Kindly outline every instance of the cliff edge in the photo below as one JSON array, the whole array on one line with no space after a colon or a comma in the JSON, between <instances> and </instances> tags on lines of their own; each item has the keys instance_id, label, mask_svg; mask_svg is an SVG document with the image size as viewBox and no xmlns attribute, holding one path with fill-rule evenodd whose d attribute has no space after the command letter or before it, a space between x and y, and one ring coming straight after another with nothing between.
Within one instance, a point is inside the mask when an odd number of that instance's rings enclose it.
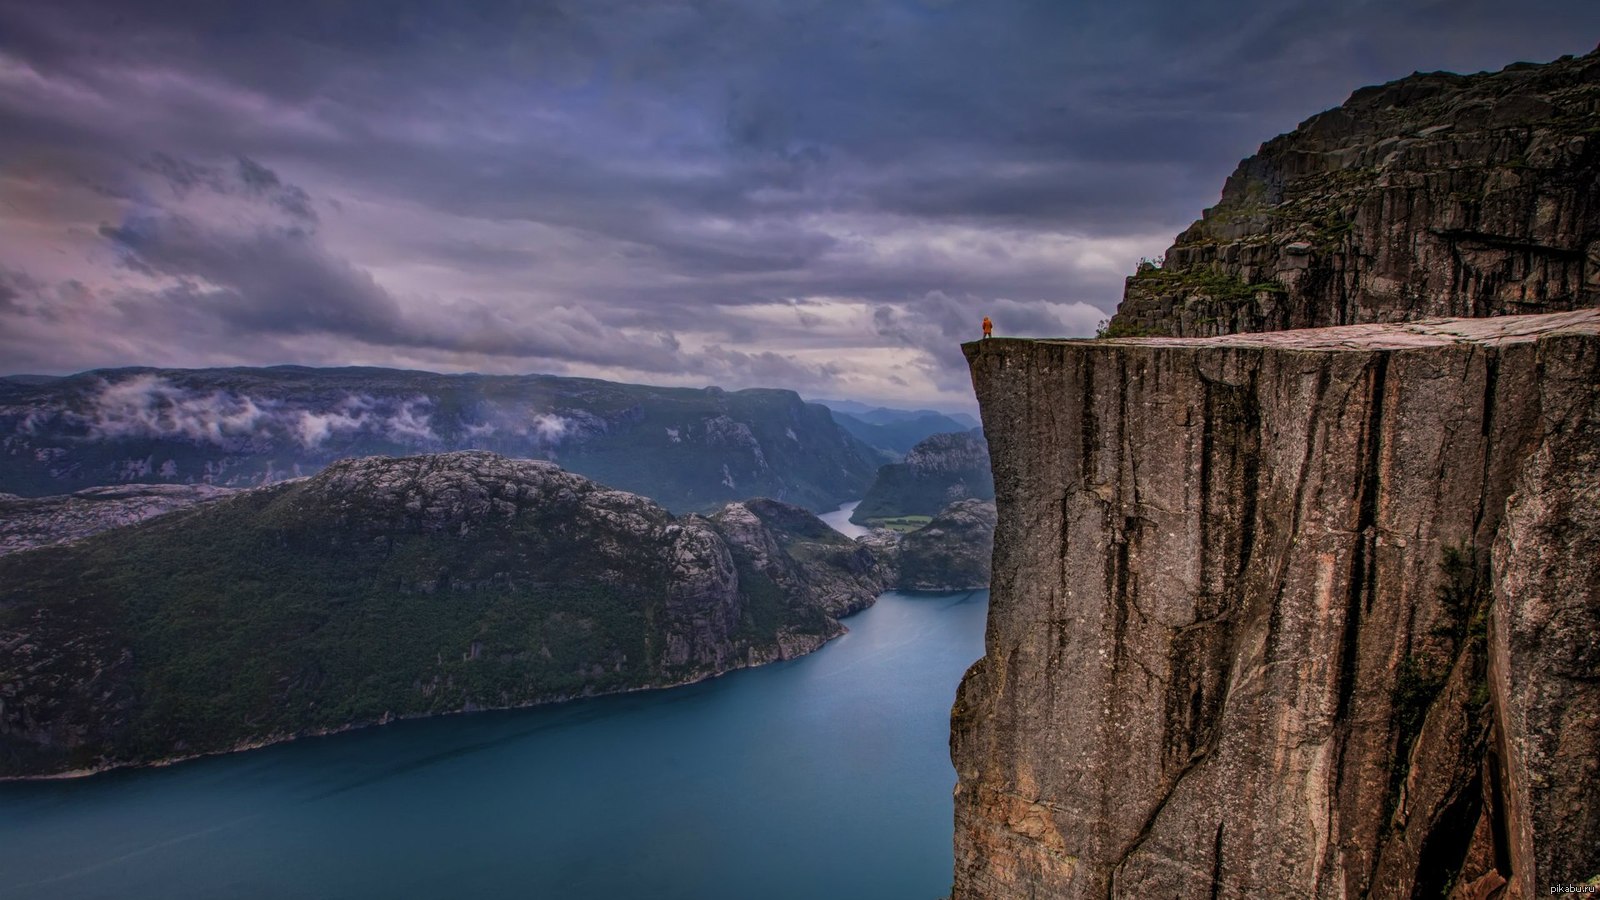
<instances>
[{"instance_id":1,"label":"cliff edge","mask_svg":"<svg viewBox=\"0 0 1600 900\"><path fill-rule=\"evenodd\" d=\"M1187 340L983 341L965 345L992 455L998 514L986 654L964 677L952 715L952 757L957 769L955 897L1529 897L1600 874L1600 355L1600 310L1540 315L1368 325Z\"/></svg>"}]
</instances>

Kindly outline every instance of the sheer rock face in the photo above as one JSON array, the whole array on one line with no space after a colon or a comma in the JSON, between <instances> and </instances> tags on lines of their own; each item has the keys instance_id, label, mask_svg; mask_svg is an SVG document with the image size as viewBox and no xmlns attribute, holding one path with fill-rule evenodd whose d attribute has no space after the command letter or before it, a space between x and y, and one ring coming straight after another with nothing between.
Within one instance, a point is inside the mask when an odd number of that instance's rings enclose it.
<instances>
[{"instance_id":1,"label":"sheer rock face","mask_svg":"<svg viewBox=\"0 0 1600 900\"><path fill-rule=\"evenodd\" d=\"M226 497L235 491L208 485L133 484L85 489L71 494L37 498L26 498L0 493L0 555L40 546L73 541L112 528L134 523L192 505Z\"/></svg>"},{"instance_id":2,"label":"sheer rock face","mask_svg":"<svg viewBox=\"0 0 1600 900\"><path fill-rule=\"evenodd\" d=\"M1600 873L1600 684L1600 513L1600 310L1553 315L1364 326L1190 340L986 341L965 345L993 458L999 516L985 656L965 675L952 715L952 757L957 769L955 898L1382 897L1483 896L1503 879L1510 898Z\"/></svg>"},{"instance_id":3,"label":"sheer rock face","mask_svg":"<svg viewBox=\"0 0 1600 900\"><path fill-rule=\"evenodd\" d=\"M1228 178L1219 203L1176 239L1160 268L1144 265L1130 278L1110 333L1197 336L1448 316L1483 316L1556 311L1600 305L1600 76L1600 51L1543 65L1517 64L1499 72L1465 76L1443 73L1422 74L1357 91L1344 106L1320 114L1265 144Z\"/></svg>"}]
</instances>

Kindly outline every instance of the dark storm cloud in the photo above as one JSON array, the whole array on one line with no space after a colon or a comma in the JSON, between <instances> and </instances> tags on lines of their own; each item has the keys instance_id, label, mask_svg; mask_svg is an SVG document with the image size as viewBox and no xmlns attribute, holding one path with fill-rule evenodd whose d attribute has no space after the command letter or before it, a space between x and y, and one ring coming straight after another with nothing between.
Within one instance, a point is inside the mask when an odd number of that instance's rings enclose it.
<instances>
[{"instance_id":1,"label":"dark storm cloud","mask_svg":"<svg viewBox=\"0 0 1600 900\"><path fill-rule=\"evenodd\" d=\"M30 294L38 289L39 285L26 275L0 267L0 313L22 312L21 302L25 294Z\"/></svg>"},{"instance_id":2,"label":"dark storm cloud","mask_svg":"<svg viewBox=\"0 0 1600 900\"><path fill-rule=\"evenodd\" d=\"M626 363L647 371L669 370L679 360L658 342L640 343L624 338L581 311L559 310L545 317L538 330L499 320L492 309L459 303L431 317L407 311L366 272L325 250L312 231L297 227L254 227L240 234L204 228L181 214L167 212L136 219L120 226L102 226L101 234L122 252L123 264L141 273L178 278L178 286L143 296L149 310L166 310L175 321L209 320L241 342L258 336L333 335L368 344L428 348L523 358L554 358L609 365Z\"/></svg>"},{"instance_id":3,"label":"dark storm cloud","mask_svg":"<svg viewBox=\"0 0 1600 900\"><path fill-rule=\"evenodd\" d=\"M969 336L979 310L993 312L1008 333L1083 332L1116 302L1123 274L1140 255L1154 255L1216 195L1227 172L1261 142L1364 85L1435 67L1469 71L1589 49L1600 35L1600 6L1582 0L1354 2L1086 3L948 0L681 0L481 0L293 0L269 4L192 0L59 0L50 4L0 0L0 186L37 246L1 256L0 315L50 308L81 329L97 303L146 315L150 332L177 331L163 316L190 317L218 355L262 335L336 358L342 341L446 367L481 365L483 355L528 368L576 365L754 381L849 378L842 355L897 348L917 354L929 380L962 391L957 340ZM135 345L99 336L59 365L161 362L101 357ZM70 254L88 259L76 299L58 297ZM792 316L734 315L792 303ZM89 269L110 259L116 270L96 283ZM841 359L806 355L833 340ZM74 204L48 202L82 189Z\"/></svg>"}]
</instances>

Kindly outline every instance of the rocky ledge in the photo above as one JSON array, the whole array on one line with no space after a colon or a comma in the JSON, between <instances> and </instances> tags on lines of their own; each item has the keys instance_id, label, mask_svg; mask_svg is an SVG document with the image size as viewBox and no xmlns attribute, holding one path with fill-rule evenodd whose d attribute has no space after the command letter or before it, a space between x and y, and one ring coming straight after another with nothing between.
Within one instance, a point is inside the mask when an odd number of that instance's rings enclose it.
<instances>
[{"instance_id":1,"label":"rocky ledge","mask_svg":"<svg viewBox=\"0 0 1600 900\"><path fill-rule=\"evenodd\" d=\"M1600 310L1540 316L1363 326L1197 340L987 341L965 345L992 454L999 512L986 654L965 676L952 714L952 757L957 769L955 897L1528 897L1600 874L1600 380Z\"/></svg>"}]
</instances>

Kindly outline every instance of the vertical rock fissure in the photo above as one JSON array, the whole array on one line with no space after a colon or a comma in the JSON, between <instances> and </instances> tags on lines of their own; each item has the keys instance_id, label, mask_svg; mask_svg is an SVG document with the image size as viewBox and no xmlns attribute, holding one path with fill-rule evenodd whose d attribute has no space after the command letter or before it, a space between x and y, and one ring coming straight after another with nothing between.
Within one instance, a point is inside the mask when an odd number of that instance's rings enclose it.
<instances>
[{"instance_id":1,"label":"vertical rock fissure","mask_svg":"<svg viewBox=\"0 0 1600 900\"><path fill-rule=\"evenodd\" d=\"M1080 490L1092 491L1091 483L1094 475L1094 463L1098 426L1094 390L1094 376L1095 368L1086 357L1079 360L1082 390L1079 405L1080 415L1079 432L1080 448L1079 446Z\"/></svg>"},{"instance_id":2,"label":"vertical rock fissure","mask_svg":"<svg viewBox=\"0 0 1600 900\"><path fill-rule=\"evenodd\" d=\"M1218 900L1221 891L1223 867L1222 862L1224 823L1219 822L1216 828L1213 844L1213 858L1211 875L1210 894L1211 900Z\"/></svg>"},{"instance_id":3,"label":"vertical rock fissure","mask_svg":"<svg viewBox=\"0 0 1600 900\"><path fill-rule=\"evenodd\" d=\"M1500 360L1497 350L1484 347L1485 382L1480 417L1480 435L1482 446L1482 466L1480 476L1480 489L1471 532L1475 551L1488 549L1478 547L1483 522L1492 499L1491 494L1495 494L1491 480L1491 473L1495 450L1491 437L1496 415L1496 395L1498 387Z\"/></svg>"},{"instance_id":4,"label":"vertical rock fissure","mask_svg":"<svg viewBox=\"0 0 1600 900\"><path fill-rule=\"evenodd\" d=\"M1173 799L1182 783L1214 749L1221 732L1214 728L1207 737L1207 743L1198 749L1184 764L1168 788L1145 819L1135 837L1110 868L1106 884L1106 900L1113 900L1117 895L1116 885L1122 869L1151 835L1164 810ZM1219 707L1227 705L1225 695L1219 702ZM1225 690L1231 679L1224 682Z\"/></svg>"},{"instance_id":5,"label":"vertical rock fissure","mask_svg":"<svg viewBox=\"0 0 1600 900\"><path fill-rule=\"evenodd\" d=\"M1507 815L1503 777L1504 773L1497 748L1500 741L1500 729L1497 711L1490 723L1490 733L1487 737L1484 767L1488 783L1486 792L1492 839L1494 867L1510 882L1515 876L1512 863L1507 825Z\"/></svg>"},{"instance_id":6,"label":"vertical rock fissure","mask_svg":"<svg viewBox=\"0 0 1600 900\"><path fill-rule=\"evenodd\" d=\"M1387 355L1377 355L1370 364L1366 373L1368 384L1367 417L1358 441L1357 456L1360 475L1357 497L1357 520L1348 578L1347 605L1342 637L1338 697L1334 719L1345 722L1354 688L1359 645L1359 628L1364 612L1370 608L1375 570L1374 538L1381 463L1381 434L1387 362Z\"/></svg>"},{"instance_id":7,"label":"vertical rock fissure","mask_svg":"<svg viewBox=\"0 0 1600 900\"><path fill-rule=\"evenodd\" d=\"M1430 900L1444 896L1461 870L1469 849L1472 836L1481 815L1483 789L1479 775L1475 775L1433 823L1434 827L1423 840L1417 859L1416 876L1412 893L1413 900Z\"/></svg>"},{"instance_id":8,"label":"vertical rock fissure","mask_svg":"<svg viewBox=\"0 0 1600 900\"><path fill-rule=\"evenodd\" d=\"M1337 700L1333 720L1337 737L1333 767L1334 779L1333 797L1343 796L1348 772L1347 761L1354 726L1348 713L1357 683L1361 625L1371 605L1375 572L1375 537L1382 448L1381 443L1388 356L1378 353L1368 364L1363 376L1367 385L1366 416L1357 442L1356 455L1357 490L1355 498L1357 510L1347 582L1347 598L1341 637ZM1371 854L1363 871L1346 870L1346 889L1363 896L1370 882L1377 855ZM1347 835L1349 826L1341 822L1336 828ZM1336 842L1329 842L1329 852L1335 852Z\"/></svg>"},{"instance_id":9,"label":"vertical rock fissure","mask_svg":"<svg viewBox=\"0 0 1600 900\"><path fill-rule=\"evenodd\" d=\"M1312 465L1316 450L1319 430L1323 425L1320 412L1323 408L1332 377L1330 366L1325 362L1318 367L1311 407L1312 413L1306 425L1306 446L1297 468L1289 510L1290 520L1287 535L1299 534L1303 515L1303 508ZM1279 619L1288 578L1291 544L1286 543L1275 562L1272 593L1268 607L1268 625L1264 652L1270 658L1275 651L1279 627Z\"/></svg>"},{"instance_id":10,"label":"vertical rock fissure","mask_svg":"<svg viewBox=\"0 0 1600 900\"><path fill-rule=\"evenodd\" d=\"M1119 671L1123 670L1123 663L1127 661L1128 649L1126 639L1128 623L1133 602L1130 566L1138 528L1137 518L1123 514L1117 531L1115 595L1116 615L1115 662ZM1129 384L1126 354L1116 350L1117 372L1117 388L1116 443L1118 460L1124 462L1127 468L1127 494L1133 498L1136 512L1137 479L1134 467L1134 454L1129 446L1128 399ZM1125 512L1130 505L1124 495L1123 466L1119 465L1113 469L1115 480L1112 491L1119 508L1116 512Z\"/></svg>"}]
</instances>

